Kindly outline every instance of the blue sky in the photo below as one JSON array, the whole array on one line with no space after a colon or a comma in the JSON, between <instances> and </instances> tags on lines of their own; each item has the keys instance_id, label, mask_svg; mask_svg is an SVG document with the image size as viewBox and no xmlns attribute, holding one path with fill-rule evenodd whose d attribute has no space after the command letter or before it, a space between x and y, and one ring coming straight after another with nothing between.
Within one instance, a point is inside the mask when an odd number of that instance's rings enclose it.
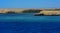
<instances>
[{"instance_id":1,"label":"blue sky","mask_svg":"<svg viewBox=\"0 0 60 33\"><path fill-rule=\"evenodd\" d=\"M0 8L60 8L60 0L0 0Z\"/></svg>"}]
</instances>

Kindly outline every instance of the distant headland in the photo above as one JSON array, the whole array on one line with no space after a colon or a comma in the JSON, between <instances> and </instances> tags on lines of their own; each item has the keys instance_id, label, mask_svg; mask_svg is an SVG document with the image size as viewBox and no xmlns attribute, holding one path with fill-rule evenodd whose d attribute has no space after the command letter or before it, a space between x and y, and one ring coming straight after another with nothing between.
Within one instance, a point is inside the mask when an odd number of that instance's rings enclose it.
<instances>
[{"instance_id":1,"label":"distant headland","mask_svg":"<svg viewBox=\"0 0 60 33\"><path fill-rule=\"evenodd\" d=\"M44 15L60 15L60 8L57 9L57 8L45 9L20 9L16 8L15 10L15 8L11 9L1 9L0 7L0 14L15 14L26 13L36 13L35 16Z\"/></svg>"},{"instance_id":2,"label":"distant headland","mask_svg":"<svg viewBox=\"0 0 60 33\"><path fill-rule=\"evenodd\" d=\"M43 10L37 9L0 9L0 14L3 13L37 13Z\"/></svg>"}]
</instances>

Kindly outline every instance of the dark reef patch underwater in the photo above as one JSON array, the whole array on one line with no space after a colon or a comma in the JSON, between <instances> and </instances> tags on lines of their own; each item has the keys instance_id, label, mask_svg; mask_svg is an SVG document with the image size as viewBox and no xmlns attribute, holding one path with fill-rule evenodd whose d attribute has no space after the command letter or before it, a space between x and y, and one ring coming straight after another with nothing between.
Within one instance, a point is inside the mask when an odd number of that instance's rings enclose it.
<instances>
[{"instance_id":1,"label":"dark reef patch underwater","mask_svg":"<svg viewBox=\"0 0 60 33\"><path fill-rule=\"evenodd\" d=\"M31 14L0 14L0 33L60 33L60 16L34 16Z\"/></svg>"}]
</instances>

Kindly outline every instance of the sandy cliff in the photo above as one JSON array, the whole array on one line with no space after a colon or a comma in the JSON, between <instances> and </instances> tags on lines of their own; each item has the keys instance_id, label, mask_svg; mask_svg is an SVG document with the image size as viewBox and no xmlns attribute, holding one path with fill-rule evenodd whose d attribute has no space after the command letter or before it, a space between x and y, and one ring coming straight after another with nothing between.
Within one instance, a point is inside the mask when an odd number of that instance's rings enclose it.
<instances>
[{"instance_id":1,"label":"sandy cliff","mask_svg":"<svg viewBox=\"0 0 60 33\"><path fill-rule=\"evenodd\" d=\"M41 11L40 14L49 15L60 15L60 11Z\"/></svg>"}]
</instances>

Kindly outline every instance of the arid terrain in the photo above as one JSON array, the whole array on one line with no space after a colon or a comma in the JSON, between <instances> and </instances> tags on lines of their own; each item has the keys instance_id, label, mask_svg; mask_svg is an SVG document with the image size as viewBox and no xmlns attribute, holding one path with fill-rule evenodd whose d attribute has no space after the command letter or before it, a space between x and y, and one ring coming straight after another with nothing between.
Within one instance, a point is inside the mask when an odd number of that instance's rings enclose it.
<instances>
[{"instance_id":1,"label":"arid terrain","mask_svg":"<svg viewBox=\"0 0 60 33\"><path fill-rule=\"evenodd\" d=\"M55 12L56 13L57 11L58 15L60 13L60 9L20 9L16 8L13 8L9 9L0 9L0 13L7 13L11 12L20 13L39 13L43 11L47 11L47 13L45 12L43 13L48 14L48 11L51 15L52 11L54 13Z\"/></svg>"}]
</instances>

